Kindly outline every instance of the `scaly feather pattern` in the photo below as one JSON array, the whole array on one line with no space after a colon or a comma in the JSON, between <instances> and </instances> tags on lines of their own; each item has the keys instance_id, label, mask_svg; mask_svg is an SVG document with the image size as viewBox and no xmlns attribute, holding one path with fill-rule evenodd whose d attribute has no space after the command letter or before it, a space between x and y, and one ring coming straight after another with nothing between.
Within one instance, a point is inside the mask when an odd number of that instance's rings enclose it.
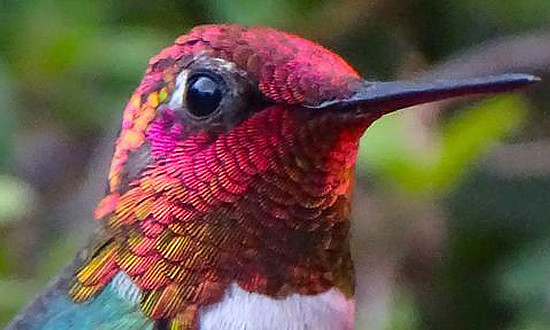
<instances>
[{"instance_id":1,"label":"scaly feather pattern","mask_svg":"<svg viewBox=\"0 0 550 330\"><path fill-rule=\"evenodd\" d=\"M121 132L117 141L109 177L109 192L96 209L96 218L103 220L103 229L109 239L101 245L78 272L70 291L73 301L83 302L95 296L121 271L141 290L140 306L149 318L169 323L172 328L188 329L197 325L200 307L218 302L232 281L247 291L282 298L293 293L314 294L336 287L351 297L353 289L352 266L348 249L349 205L353 168L360 135L377 116L359 122L351 120L334 121L324 116L311 119L314 110L308 108L338 97L360 81L355 71L338 56L313 43L291 35L264 28L248 28L227 25L198 27L153 58L142 82L124 110ZM224 60L245 73L265 101L263 106L252 109L249 115L232 126L201 130L180 120L168 104L175 89L177 74L193 63L199 55Z\"/></svg>"}]
</instances>

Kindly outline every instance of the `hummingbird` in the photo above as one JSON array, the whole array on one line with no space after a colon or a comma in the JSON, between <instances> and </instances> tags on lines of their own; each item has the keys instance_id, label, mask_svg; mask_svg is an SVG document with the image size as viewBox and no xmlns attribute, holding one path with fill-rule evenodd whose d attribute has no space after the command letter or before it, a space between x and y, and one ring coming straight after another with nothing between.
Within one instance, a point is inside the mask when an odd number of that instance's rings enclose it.
<instances>
[{"instance_id":1,"label":"hummingbird","mask_svg":"<svg viewBox=\"0 0 550 330\"><path fill-rule=\"evenodd\" d=\"M8 325L8 329L323 329L354 329L354 273L349 243L350 215L355 165L360 137L375 120L397 110L420 104L464 95L507 92L534 83L538 78L525 74L507 74L460 80L378 82L364 79L342 57L311 41L269 28L226 24L195 27L151 59L141 82L124 109L108 175L106 193L93 214L99 225L89 243L45 290Z\"/></svg>"}]
</instances>

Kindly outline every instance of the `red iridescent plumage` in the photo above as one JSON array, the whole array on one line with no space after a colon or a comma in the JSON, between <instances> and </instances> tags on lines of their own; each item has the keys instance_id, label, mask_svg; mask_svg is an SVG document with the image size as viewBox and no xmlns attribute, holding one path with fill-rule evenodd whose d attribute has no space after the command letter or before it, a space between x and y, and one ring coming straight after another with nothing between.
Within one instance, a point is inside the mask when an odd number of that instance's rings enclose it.
<instances>
[{"instance_id":1,"label":"red iridescent plumage","mask_svg":"<svg viewBox=\"0 0 550 330\"><path fill-rule=\"evenodd\" d=\"M124 110L121 133L117 141L109 176L109 192L97 208L96 217L104 222L102 243L77 275L70 293L74 301L84 301L102 289L118 271L123 271L142 290L141 305L144 312L153 319L169 319L174 327L188 328L196 324L199 307L218 302L231 282L235 282L246 290L280 298L293 293L310 294L321 293L335 286L351 296L353 284L347 238L349 226L349 203L355 158L359 139L364 130L376 117L336 121L326 116L304 119L304 108L340 97L360 81L355 71L338 56L309 41L270 29L233 26L202 26L194 29L152 59L142 82ZM206 54L235 64L237 68L244 71L270 104L253 112L229 130L196 130L179 121L166 105L175 88L175 77L198 54ZM127 169L130 157L146 146L151 160L139 173L128 178Z\"/></svg>"}]
</instances>

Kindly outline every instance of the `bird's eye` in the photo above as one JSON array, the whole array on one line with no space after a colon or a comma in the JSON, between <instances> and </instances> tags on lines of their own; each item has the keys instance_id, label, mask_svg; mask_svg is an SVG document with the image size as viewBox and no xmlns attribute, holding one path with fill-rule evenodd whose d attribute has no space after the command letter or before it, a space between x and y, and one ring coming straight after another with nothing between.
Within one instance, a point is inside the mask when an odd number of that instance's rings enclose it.
<instances>
[{"instance_id":1,"label":"bird's eye","mask_svg":"<svg viewBox=\"0 0 550 330\"><path fill-rule=\"evenodd\" d=\"M197 73L188 78L187 91L185 95L188 112L193 116L197 118L204 118L215 112L218 108L222 100L224 86L222 77L211 73L208 74L204 73Z\"/></svg>"}]
</instances>

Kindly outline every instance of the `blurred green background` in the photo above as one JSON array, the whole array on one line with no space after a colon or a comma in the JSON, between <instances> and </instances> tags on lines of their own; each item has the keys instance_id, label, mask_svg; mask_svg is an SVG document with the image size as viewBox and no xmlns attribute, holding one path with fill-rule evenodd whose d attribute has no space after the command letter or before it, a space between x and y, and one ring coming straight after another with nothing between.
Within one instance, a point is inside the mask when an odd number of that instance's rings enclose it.
<instances>
[{"instance_id":1,"label":"blurred green background","mask_svg":"<svg viewBox=\"0 0 550 330\"><path fill-rule=\"evenodd\" d=\"M218 22L237 22L252 25L268 25L303 35L339 52L369 79L393 79L423 76L459 77L514 71L532 72L550 80L550 0L397 0L329 0L135 1L4 0L0 2L0 326L6 322L43 287L84 242L93 225L90 214L104 191L107 167L122 107L139 81L149 58L195 24ZM387 117L374 125L361 143L353 238L358 281L357 329L550 329L550 119L549 84L543 83L525 92L482 99L465 99L422 106Z\"/></svg>"}]
</instances>

